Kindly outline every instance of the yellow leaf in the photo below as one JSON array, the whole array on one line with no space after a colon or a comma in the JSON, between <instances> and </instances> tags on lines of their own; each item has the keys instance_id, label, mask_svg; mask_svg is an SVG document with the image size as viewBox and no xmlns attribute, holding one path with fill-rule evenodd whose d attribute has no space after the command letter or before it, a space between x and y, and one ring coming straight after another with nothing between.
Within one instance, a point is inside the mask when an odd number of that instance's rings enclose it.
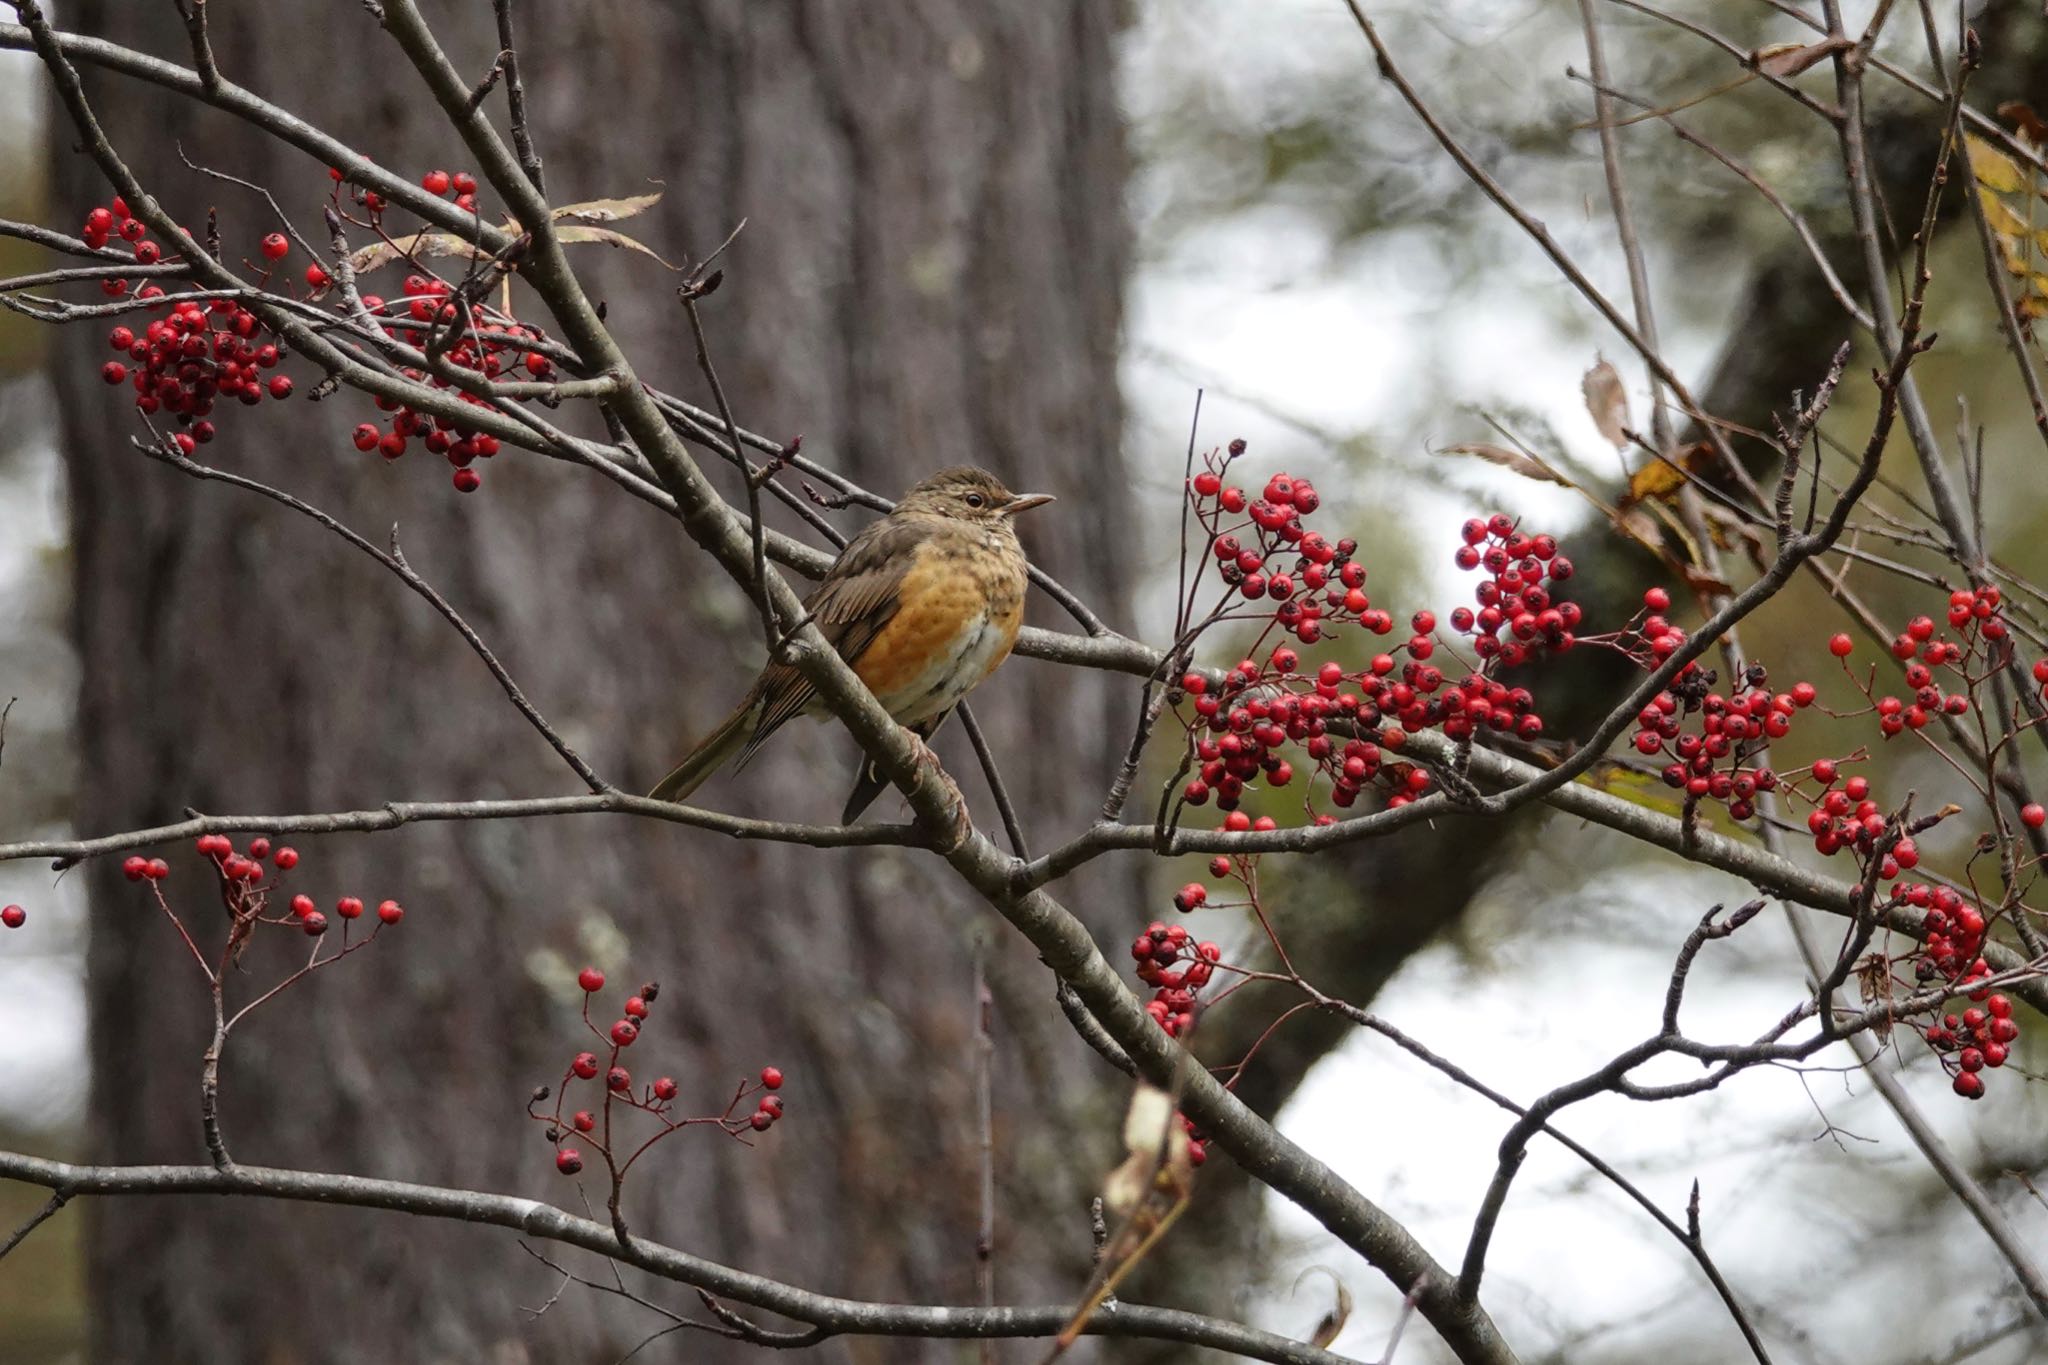
<instances>
[{"instance_id":1,"label":"yellow leaf","mask_svg":"<svg viewBox=\"0 0 2048 1365\"><path fill-rule=\"evenodd\" d=\"M657 192L643 195L583 202L554 208L551 215L554 220L596 224L616 221L639 214L660 201L663 194Z\"/></svg>"},{"instance_id":2,"label":"yellow leaf","mask_svg":"<svg viewBox=\"0 0 2048 1365\"><path fill-rule=\"evenodd\" d=\"M2010 208L2001 196L1988 190L1979 190L1979 197L1985 211L1987 222L1996 232L2021 238L2030 231L2030 225Z\"/></svg>"},{"instance_id":3,"label":"yellow leaf","mask_svg":"<svg viewBox=\"0 0 2048 1365\"><path fill-rule=\"evenodd\" d=\"M2029 179L2018 163L1979 135L1965 132L1966 152L1972 172L1978 183L2001 193L2018 193L2026 187Z\"/></svg>"},{"instance_id":4,"label":"yellow leaf","mask_svg":"<svg viewBox=\"0 0 2048 1365\"><path fill-rule=\"evenodd\" d=\"M1602 357L1582 378L1582 393L1589 414L1602 435L1619 450L1630 444L1626 431L1630 424L1626 393L1620 377L1612 364Z\"/></svg>"},{"instance_id":5,"label":"yellow leaf","mask_svg":"<svg viewBox=\"0 0 2048 1365\"><path fill-rule=\"evenodd\" d=\"M1434 453L1441 455L1463 455L1480 459L1532 480L1573 487L1572 482L1538 457L1499 446L1481 443L1464 443L1441 448Z\"/></svg>"},{"instance_id":6,"label":"yellow leaf","mask_svg":"<svg viewBox=\"0 0 2048 1365\"><path fill-rule=\"evenodd\" d=\"M1700 473L1712 460L1714 452L1710 443L1698 442L1677 451L1678 462L1661 457L1655 458L1645 464L1632 475L1620 503L1625 507L1653 499L1670 500L1686 485L1690 475Z\"/></svg>"}]
</instances>

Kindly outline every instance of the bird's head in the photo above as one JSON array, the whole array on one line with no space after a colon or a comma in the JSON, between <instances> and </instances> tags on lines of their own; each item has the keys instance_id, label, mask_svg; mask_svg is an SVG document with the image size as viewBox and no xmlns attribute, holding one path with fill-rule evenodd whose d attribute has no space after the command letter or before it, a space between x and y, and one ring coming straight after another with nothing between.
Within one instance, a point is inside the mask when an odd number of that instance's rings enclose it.
<instances>
[{"instance_id":1,"label":"bird's head","mask_svg":"<svg viewBox=\"0 0 2048 1365\"><path fill-rule=\"evenodd\" d=\"M964 466L945 469L916 484L906 492L899 506L904 510L917 510L983 524L1003 524L1019 513L1055 500L1051 494L1013 494L995 475L978 468Z\"/></svg>"}]
</instances>

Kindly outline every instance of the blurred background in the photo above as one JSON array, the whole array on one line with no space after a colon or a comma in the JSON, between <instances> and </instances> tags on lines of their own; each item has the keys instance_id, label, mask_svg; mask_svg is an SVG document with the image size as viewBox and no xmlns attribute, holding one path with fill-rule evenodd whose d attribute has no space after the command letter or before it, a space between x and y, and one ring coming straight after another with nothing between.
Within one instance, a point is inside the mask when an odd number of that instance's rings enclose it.
<instances>
[{"instance_id":1,"label":"blurred background","mask_svg":"<svg viewBox=\"0 0 2048 1365\"><path fill-rule=\"evenodd\" d=\"M963 457L1062 499L1030 532L1033 554L1123 628L1156 639L1169 621L1181 462L1198 390L1202 447L1246 437L1252 469L1309 473L1370 566L1377 606L1447 610L1467 591L1449 560L1460 520L1500 508L1572 540L1582 601L1625 603L1668 575L1564 491L1433 452L1508 429L1616 494L1627 474L1585 411L1580 377L1603 356L1619 367L1639 427L1652 402L1643 369L1526 238L1460 176L1383 81L1347 12L1329 0L931 3L910 11L706 4L685 15L638 1L529 16L521 52L556 201L666 190L634 233L673 259L707 250L747 217L706 320L740 419L887 491ZM636 1228L701 1254L844 1295L967 1301L975 1226L971 962L988 958L998 999L999 1296L1015 1303L1067 1299L1087 1272L1087 1198L1113 1160L1125 1085L1073 1042L1039 966L1002 925L916 859L724 847L670 828L585 820L299 841L307 890L405 899L403 936L309 983L236 1040L225 1085L237 1157L573 1200L520 1107L577 1046L575 966L666 986L647 1040L705 1107L764 1062L785 1068L791 1117L758 1149L673 1141L632 1210ZM402 797L535 795L574 787L445 627L373 564L282 510L146 462L126 446L132 419L98 382L103 329L48 330L0 313L0 705L9 698L0 838L108 831L204 810L335 810ZM469 499L422 457L387 466L347 444L363 402L238 413L208 457L298 491L375 539L400 522L409 559L477 625L549 718L612 780L644 789L728 706L759 651L747 605L662 519L565 465L501 458ZM139 1201L71 1207L0 1266L0 1361L613 1361L653 1324L573 1290L536 1318L556 1279L501 1235L318 1209ZM1672 952L1704 908L1748 889L1574 822L1536 815L1503 827L1456 823L1268 872L1282 936L1319 979L1526 1101L1653 1029ZM2042 1322L1843 1052L1675 1104L1587 1103L1560 1122L1677 1215L1697 1179L1707 1242L1781 1361L2008 1365L2048 1357ZM0 1142L71 1158L194 1161L202 996L155 913L117 874L0 864L0 898L30 909L0 960ZM1649 119L1620 139L1666 353L1712 412L1754 427L1817 379L1850 329L1784 219L1738 178ZM1615 300L1626 299L1573 4L1442 0L1371 7L1399 62L1445 121ZM1609 1185L1539 1142L1500 1223L1485 1300L1526 1360L1747 1359L1691 1260ZM1490 1175L1505 1116L1382 1043L1304 1018L1263 1047L1240 1091L1454 1264ZM1334 1348L1376 1360L1402 1296L1298 1213L1212 1162L1200 1198L1130 1291L1307 1335L1345 1285L1354 1305ZM1596 6L1614 84L1679 113L1806 216L1843 277L1861 290L1831 129L1696 36L1620 5ZM461 160L368 20L215 3L223 70L409 175ZM1918 373L1939 429L1983 428L1991 552L2020 575L2048 571L2041 449L1990 307L1974 232L1951 214L1933 250L1936 348ZM1135 708L1136 686L1020 660L977 698L1036 841L1049 844L1095 810ZM229 242L271 230L262 202L186 170L178 153L262 183L306 226L328 190L324 167L148 89L89 78L114 142L181 214L217 207ZM2029 1026L2013 1066L1972 1106L1910 1045L1888 1059L2027 1243L2048 1248L2048 1121L2041 1027ZM0 52L0 216L70 228L108 192L51 117L32 62ZM1776 909L1700 959L1686 1009L1697 1036L1746 1040L1798 999L1803 974ZM701 400L684 333L652 264L604 255L588 265L650 380ZM818 819L816 773L851 764L841 736L809 726L705 797L741 812ZM1917 220L1941 111L1874 77L1873 146L1892 215ZM1067 897L1110 947L1168 908L1162 891L1201 871L1128 858L1091 869ZM2026 5L1978 12L1987 58L1971 101L1986 111L2048 84L2048 41ZM1828 602L1803 580L1744 630L1777 682L1827 675ZM174 8L76 0L63 23L184 61ZM1812 38L1786 6L1719 0L1683 12L1744 50ZM1594 660L1535 683L1555 734L1596 716L1618 680ZM1234 1061L1277 1008L1249 992L1203 1023L1204 1054ZM495 46L486 5L427 7L459 64L481 70ZM1956 795L1938 759L1895 745L1872 765L1882 791ZM1889 621L1940 609L1933 590L1859 566L1852 580ZM959 1347L833 1341L813 1354L837 1362L962 1360ZM1862 348L1827 429L1858 446L1870 403ZM1918 15L1894 15L1881 53L1926 76ZM1921 491L1901 440L1876 500L1904 513ZM1190 923L1254 956L1247 924L1214 910ZM1928 856L1954 873L1976 826L1959 819ZM1169 1360L1187 1352L1087 1344L1074 1359ZM748 1353L700 1338L650 1349L721 1362ZM1448 1358L1416 1323L1399 1359ZM173 849L173 893L196 894L190 851ZM37 254L0 238L0 269L34 268ZM0 1222L41 1201L0 1186ZM1797 83L1829 97L1826 62Z\"/></svg>"}]
</instances>

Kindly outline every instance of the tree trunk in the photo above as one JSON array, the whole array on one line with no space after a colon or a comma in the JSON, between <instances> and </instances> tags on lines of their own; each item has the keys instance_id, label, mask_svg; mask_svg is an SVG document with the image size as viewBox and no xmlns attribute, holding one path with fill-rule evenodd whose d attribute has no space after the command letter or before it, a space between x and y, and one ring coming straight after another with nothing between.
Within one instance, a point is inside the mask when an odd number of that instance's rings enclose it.
<instances>
[{"instance_id":1,"label":"tree trunk","mask_svg":"<svg viewBox=\"0 0 2048 1365\"><path fill-rule=\"evenodd\" d=\"M1041 965L929 860L729 843L676 827L606 818L301 839L300 890L404 899L410 916L376 948L304 983L233 1039L224 1078L226 1137L237 1158L578 1200L522 1106L582 1045L570 975L586 960L666 987L631 1061L675 1076L692 1112L717 1112L736 1081L768 1062L787 1071L788 1119L752 1149L702 1131L674 1137L635 1171L634 1229L711 1257L846 1295L971 1302L977 1209L971 960L984 937L998 993L999 1293L1008 1302L1070 1295L1088 1259L1085 1195L1107 1156L1122 1085L1071 1040ZM929 0L919 5L521 6L521 64L555 202L665 190L660 208L623 226L671 259L704 254L746 218L705 314L715 357L742 424L806 437L806 451L890 493L943 464L973 462L1063 499L1026 528L1033 556L1122 624L1132 569L1116 361L1125 270L1124 151L1112 94L1112 8L1084 1ZM134 416L97 378L104 332L76 328L58 358L74 516L77 638L84 666L79 827L101 832L208 811L341 810L398 798L539 795L576 786L445 625L369 559L279 506L151 464L129 448ZM760 660L759 628L743 598L671 522L571 466L502 454L470 498L425 454L388 465L348 445L369 404L348 394L225 413L207 459L292 489L377 541L397 522L408 558L490 641L541 709L608 779L644 791L736 698ZM573 1288L536 1321L556 1278L500 1235L306 1206L135 1200L93 1207L96 1361L612 1360L650 1329L644 1312ZM97 867L90 953L94 1156L125 1161L197 1161L202 983L144 896ZM394 48L356 7L214 6L213 40L224 71L408 174L463 166L458 145ZM189 223L216 205L231 260L273 227L260 197L186 171L177 153L265 185L315 242L326 170L209 111L87 72L114 145ZM1129 684L1018 660L977 699L1030 828L1075 829L1098 804L1132 713ZM702 797L740 811L829 822L852 771L851 743L831 728L797 726ZM579 247L645 379L704 399L668 275L645 257ZM77 0L66 25L185 60L173 6ZM453 59L481 74L497 48L486 4L432 8ZM57 201L82 214L109 193L60 118L53 140ZM1112 940L1137 916L1133 858L1075 888ZM958 1348L840 1342L821 1355L845 1361L956 1359ZM207 874L179 848L168 890L209 932ZM986 825L995 817L957 726L939 744ZM283 959L256 952L242 990L272 978ZM700 1336L692 1360L753 1355Z\"/></svg>"}]
</instances>

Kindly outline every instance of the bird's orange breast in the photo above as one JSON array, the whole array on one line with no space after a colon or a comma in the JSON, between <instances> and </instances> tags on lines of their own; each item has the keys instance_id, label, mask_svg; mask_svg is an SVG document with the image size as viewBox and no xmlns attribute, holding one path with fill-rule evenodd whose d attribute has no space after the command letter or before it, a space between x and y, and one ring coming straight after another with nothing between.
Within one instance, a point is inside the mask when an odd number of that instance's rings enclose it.
<instances>
[{"instance_id":1,"label":"bird's orange breast","mask_svg":"<svg viewBox=\"0 0 2048 1365\"><path fill-rule=\"evenodd\" d=\"M964 537L959 543L936 541L923 544L898 590L895 614L853 664L856 673L898 721L912 725L950 708L986 677L1010 652L1023 618L1025 568L1020 550Z\"/></svg>"}]
</instances>

